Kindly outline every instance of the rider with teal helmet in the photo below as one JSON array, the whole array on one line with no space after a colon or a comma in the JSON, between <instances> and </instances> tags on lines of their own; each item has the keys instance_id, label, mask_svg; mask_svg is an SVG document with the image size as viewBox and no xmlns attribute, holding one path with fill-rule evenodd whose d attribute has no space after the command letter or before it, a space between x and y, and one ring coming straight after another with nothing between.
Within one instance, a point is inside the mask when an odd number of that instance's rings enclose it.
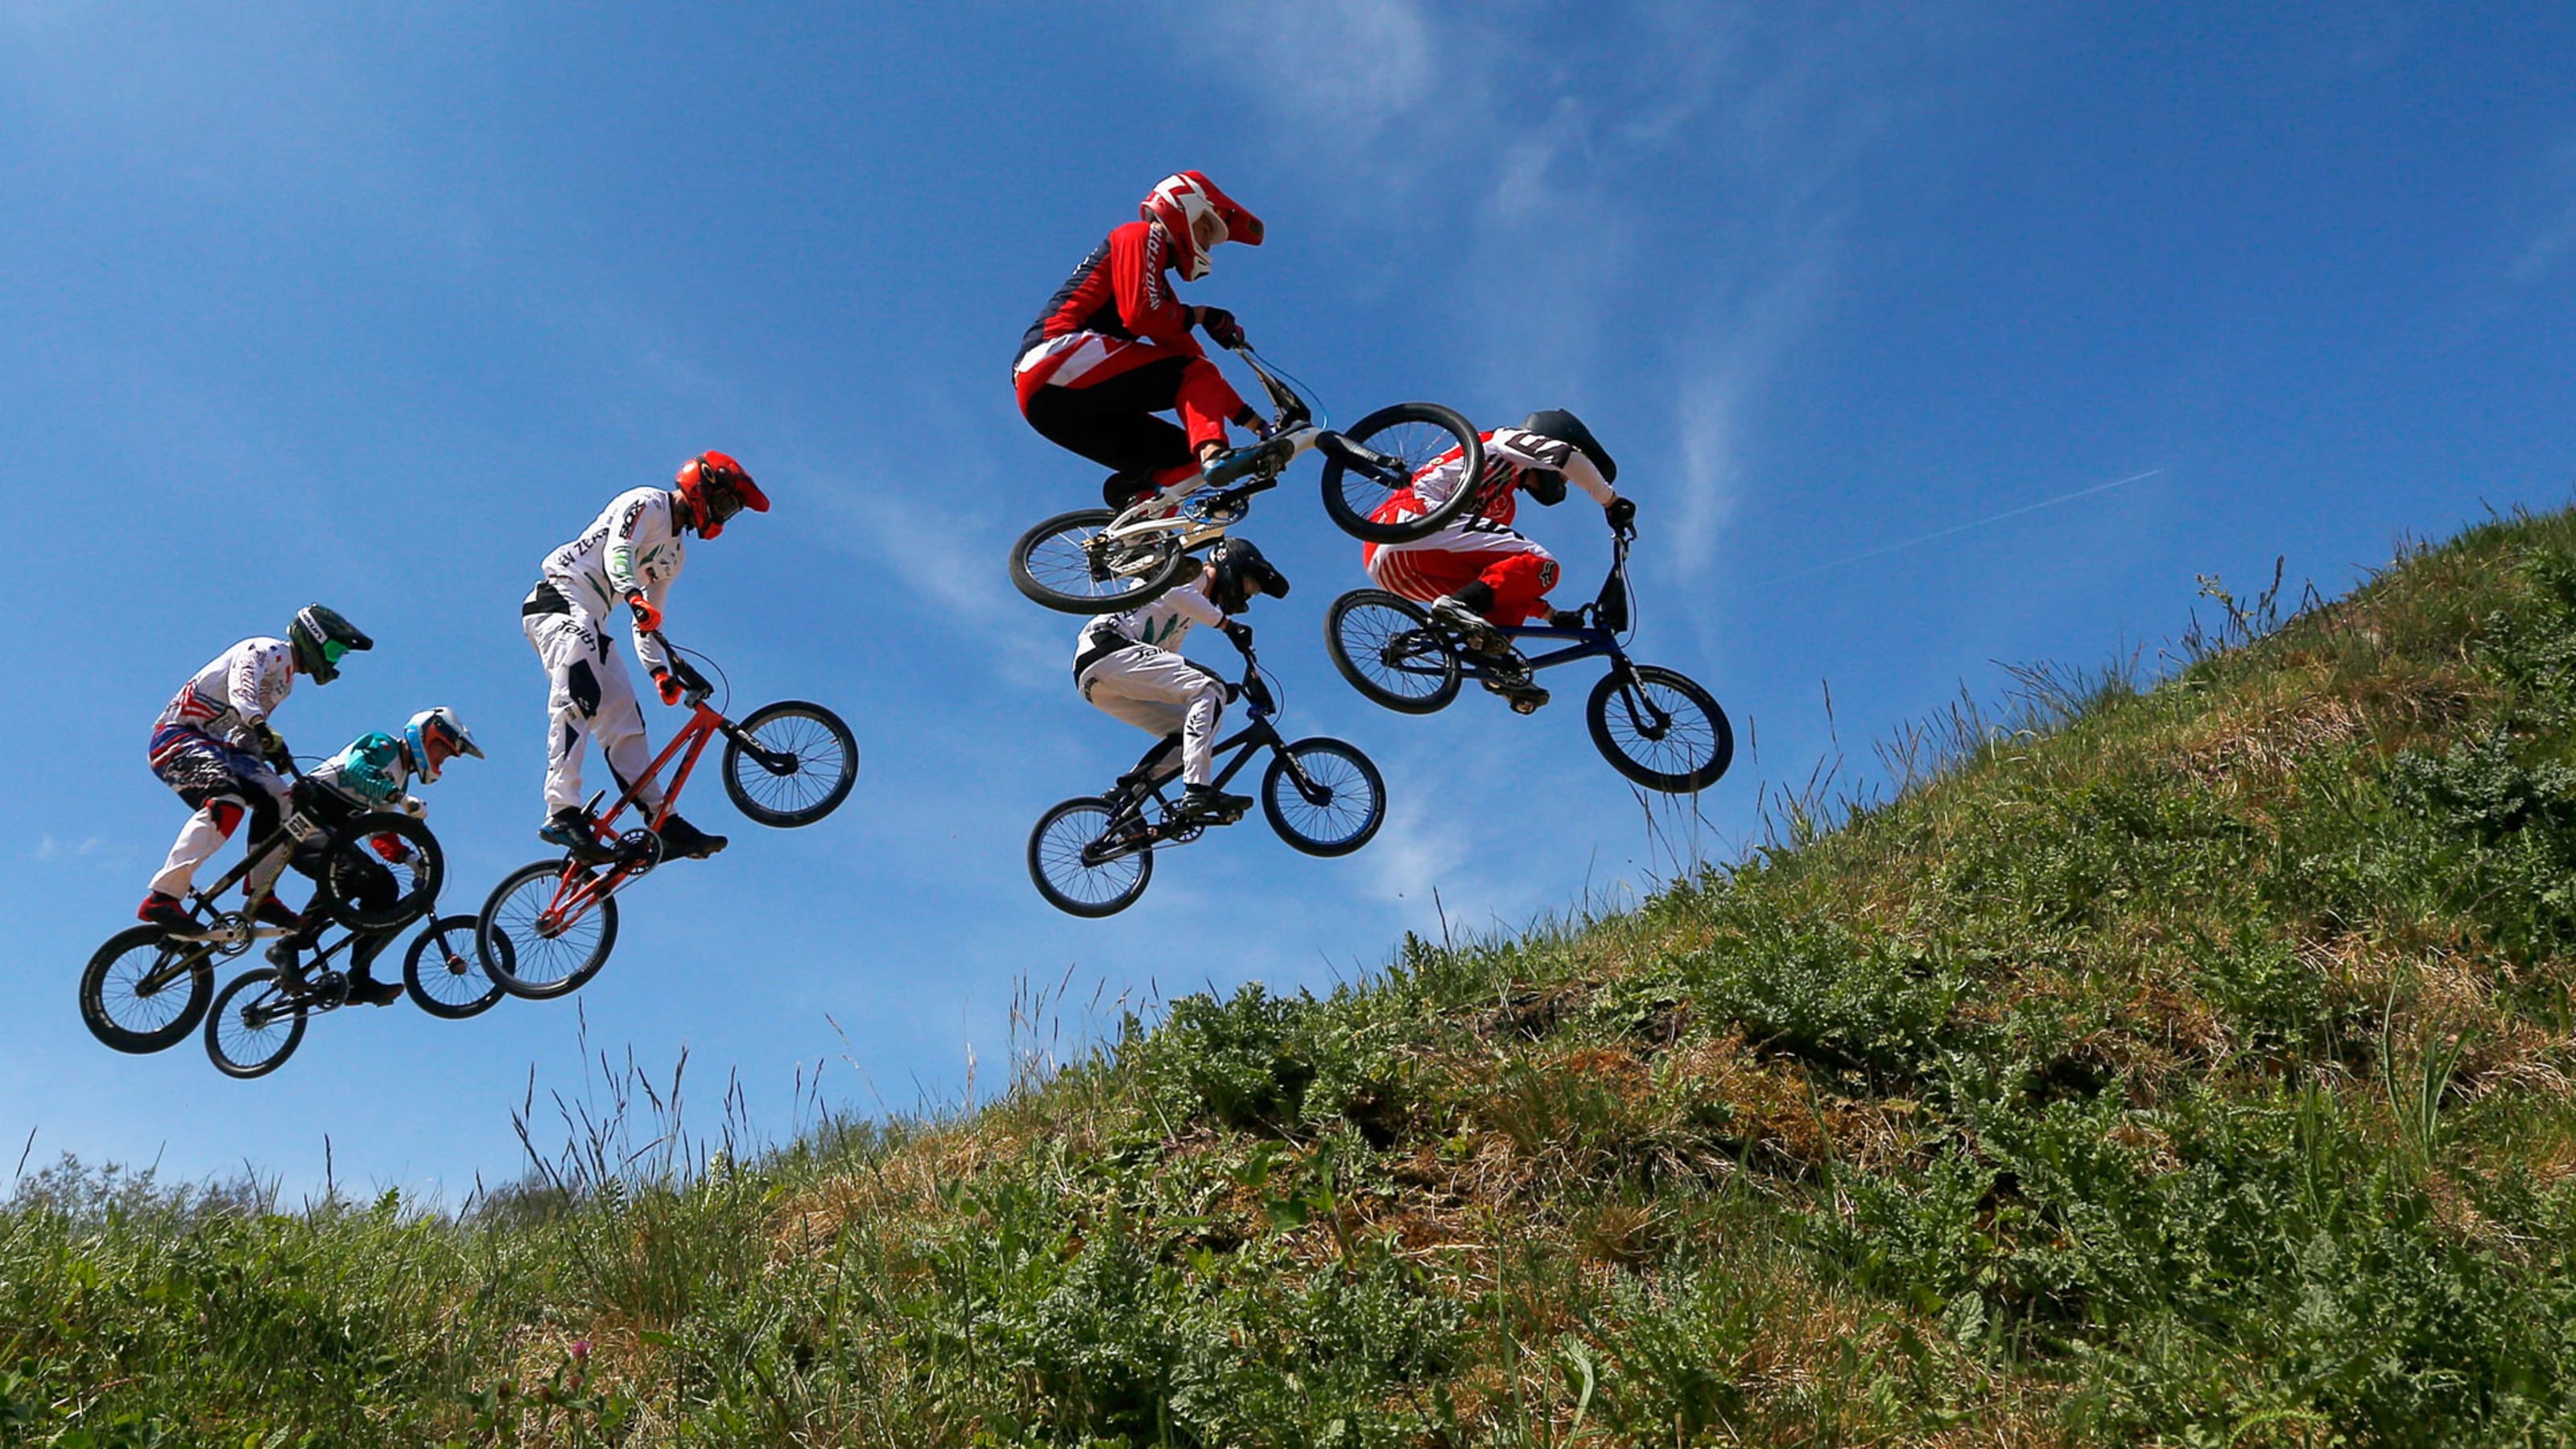
<instances>
[{"instance_id":1,"label":"rider with teal helmet","mask_svg":"<svg viewBox=\"0 0 2576 1449\"><path fill-rule=\"evenodd\" d=\"M327 831L366 811L396 811L422 817L426 807L407 792L411 783L435 783L447 762L460 755L484 756L453 709L440 705L413 715L398 736L377 731L363 736L307 775L297 802ZM349 998L369 1005L389 1005L403 991L399 984L374 980L371 963L397 932L360 932L349 954ZM271 946L268 958L286 972L296 970L298 953L313 944L326 922L320 911L308 907L294 931ZM370 861L371 868L351 890L361 904L389 904L398 888L390 872ZM317 847L298 850L292 862L299 872L318 879L323 867ZM400 837L385 836L390 848L401 848Z\"/></svg>"}]
</instances>

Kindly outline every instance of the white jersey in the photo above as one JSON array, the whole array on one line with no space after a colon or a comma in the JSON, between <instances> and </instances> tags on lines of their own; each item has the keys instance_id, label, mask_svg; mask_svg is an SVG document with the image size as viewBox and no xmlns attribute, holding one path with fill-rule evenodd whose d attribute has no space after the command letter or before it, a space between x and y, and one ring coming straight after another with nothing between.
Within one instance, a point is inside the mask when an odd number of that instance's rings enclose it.
<instances>
[{"instance_id":1,"label":"white jersey","mask_svg":"<svg viewBox=\"0 0 2576 1449\"><path fill-rule=\"evenodd\" d=\"M685 555L684 537L674 517L674 494L661 487L641 487L618 495L586 532L551 553L543 565L544 578L576 609L595 622L613 620L627 592L640 591L659 610L668 587L682 569ZM633 630L636 655L649 671L668 668L667 655L640 629Z\"/></svg>"},{"instance_id":2,"label":"white jersey","mask_svg":"<svg viewBox=\"0 0 2576 1449\"><path fill-rule=\"evenodd\" d=\"M286 640L256 636L235 644L206 665L170 699L156 723L156 731L176 726L202 732L228 744L248 749L254 731L291 692L294 677L292 648Z\"/></svg>"},{"instance_id":3,"label":"white jersey","mask_svg":"<svg viewBox=\"0 0 2576 1449\"><path fill-rule=\"evenodd\" d=\"M1133 609L1095 616L1083 626L1077 649L1077 657L1090 648L1095 635L1110 630L1133 642L1177 651L1193 624L1221 625L1227 617L1206 591L1208 581L1203 576L1198 581L1172 589L1157 598Z\"/></svg>"},{"instance_id":4,"label":"white jersey","mask_svg":"<svg viewBox=\"0 0 2576 1449\"><path fill-rule=\"evenodd\" d=\"M1487 479L1494 491L1482 512L1493 522L1508 525L1512 518L1515 489L1525 469L1556 470L1606 508L1616 495L1586 455L1567 442L1516 428L1501 428L1482 435ZM1408 488L1426 512L1449 499L1464 482L1463 450L1452 450L1413 478Z\"/></svg>"}]
</instances>

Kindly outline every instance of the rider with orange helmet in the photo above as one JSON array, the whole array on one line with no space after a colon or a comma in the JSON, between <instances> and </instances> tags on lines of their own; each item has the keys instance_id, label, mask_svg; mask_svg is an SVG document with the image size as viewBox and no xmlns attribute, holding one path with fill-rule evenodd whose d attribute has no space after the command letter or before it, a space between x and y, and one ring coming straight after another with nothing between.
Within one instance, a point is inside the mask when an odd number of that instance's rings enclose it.
<instances>
[{"instance_id":1,"label":"rider with orange helmet","mask_svg":"<svg viewBox=\"0 0 2576 1449\"><path fill-rule=\"evenodd\" d=\"M1103 491L1113 508L1191 474L1228 447L1228 422L1257 427L1259 420L1189 334L1195 326L1220 346L1240 346L1245 336L1232 314L1220 308L1184 305L1172 294L1167 272L1193 282L1209 274L1212 248L1228 240L1258 247L1263 238L1262 222L1196 170L1164 178L1140 205L1140 219L1115 228L1076 268L1023 336L1013 370L1018 401L1030 425L1051 441L1114 470ZM1181 426L1153 415L1177 410Z\"/></svg>"},{"instance_id":2,"label":"rider with orange helmet","mask_svg":"<svg viewBox=\"0 0 2576 1449\"><path fill-rule=\"evenodd\" d=\"M547 816L540 838L569 848L588 843L581 765L586 738L596 734L620 788L642 778L652 762L642 717L626 669L609 642L608 623L622 603L631 614L633 647L666 704L678 704L684 693L659 639L665 593L685 562L684 529L714 539L739 511L767 512L770 503L737 460L710 450L680 467L673 488L641 487L617 496L587 531L546 558L540 582L522 606L524 631L550 675ZM705 856L723 848L726 838L703 834L675 813L660 829L666 856ZM649 817L662 804L660 783L646 780L637 797Z\"/></svg>"}]
</instances>

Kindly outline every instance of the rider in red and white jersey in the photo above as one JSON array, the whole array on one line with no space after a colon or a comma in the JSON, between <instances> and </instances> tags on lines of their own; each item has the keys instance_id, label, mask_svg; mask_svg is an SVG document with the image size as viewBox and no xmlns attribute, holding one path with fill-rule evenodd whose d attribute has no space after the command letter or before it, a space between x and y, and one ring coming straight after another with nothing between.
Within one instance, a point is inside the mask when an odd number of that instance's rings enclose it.
<instances>
[{"instance_id":1,"label":"rider in red and white jersey","mask_svg":"<svg viewBox=\"0 0 2576 1449\"><path fill-rule=\"evenodd\" d=\"M1604 507L1613 528L1633 520L1635 504L1615 493L1616 463L1580 420L1562 408L1533 412L1520 426L1483 433L1485 464L1481 479L1464 478L1462 450L1452 449L1374 511L1375 522L1392 523L1422 516L1470 485L1482 490L1476 503L1450 525L1423 539L1403 543L1363 545L1363 565L1373 581L1390 592L1430 604L1433 617L1454 630L1488 668L1487 685L1525 710L1546 703L1548 693L1531 681L1520 657L1494 625L1514 626L1543 615L1558 623L1545 598L1560 576L1559 564L1545 548L1513 529L1519 492L1527 491L1545 507L1562 501L1569 480Z\"/></svg>"},{"instance_id":2,"label":"rider in red and white jersey","mask_svg":"<svg viewBox=\"0 0 2576 1449\"><path fill-rule=\"evenodd\" d=\"M1078 691L1093 706L1165 740L1137 770L1147 780L1167 776L1169 747L1177 740L1185 789L1172 821L1208 823L1239 818L1255 802L1213 788L1215 726L1234 688L1222 675L1179 654L1179 647L1195 623L1219 627L1240 643L1250 636L1232 616L1245 612L1253 595L1286 596L1290 584L1248 540L1232 537L1218 541L1199 577L1131 610L1095 616L1082 628L1072 671Z\"/></svg>"},{"instance_id":3,"label":"rider in red and white jersey","mask_svg":"<svg viewBox=\"0 0 2576 1449\"><path fill-rule=\"evenodd\" d=\"M151 769L192 811L137 911L138 919L176 931L191 928L184 901L197 867L219 850L247 817L254 845L278 827L290 790L270 762L286 758L286 747L268 723L272 712L288 697L299 672L325 685L337 677L339 660L349 651L370 649L373 641L333 610L315 603L296 613L286 638L258 637L242 640L202 667L167 703L155 725L148 752ZM280 850L263 859L244 880L244 890L253 918L267 925L294 926L298 914L273 898L274 885L287 860Z\"/></svg>"},{"instance_id":4,"label":"rider in red and white jersey","mask_svg":"<svg viewBox=\"0 0 2576 1449\"><path fill-rule=\"evenodd\" d=\"M684 695L663 646L650 635L662 626L664 596L685 562L684 529L711 540L739 510L768 511L768 500L733 457L708 451L680 468L675 488L643 487L618 495L587 531L547 556L540 581L522 606L524 632L549 673L547 816L540 838L571 849L590 843L582 784L582 756L587 738L596 734L620 791L644 777L652 762L640 708L624 665L610 645L607 623L621 604L632 614L632 644L666 704L677 704ZM723 848L726 838L704 834L675 813L660 828L666 856L703 857ZM657 781L646 781L636 800L647 816L659 809L663 794Z\"/></svg>"},{"instance_id":5,"label":"rider in red and white jersey","mask_svg":"<svg viewBox=\"0 0 2576 1449\"><path fill-rule=\"evenodd\" d=\"M1115 228L1075 269L1024 335L1013 368L1019 406L1034 429L1055 443L1114 470L1102 490L1113 509L1194 473L1228 448L1228 422L1258 428L1260 421L1189 334L1196 326L1221 347L1242 345L1244 331L1225 309L1185 305L1172 295L1167 272L1195 282L1209 273L1211 248L1228 239L1257 247L1263 239L1263 223L1194 170L1162 180L1140 206L1140 220ZM1177 410L1182 426L1154 416Z\"/></svg>"}]
</instances>

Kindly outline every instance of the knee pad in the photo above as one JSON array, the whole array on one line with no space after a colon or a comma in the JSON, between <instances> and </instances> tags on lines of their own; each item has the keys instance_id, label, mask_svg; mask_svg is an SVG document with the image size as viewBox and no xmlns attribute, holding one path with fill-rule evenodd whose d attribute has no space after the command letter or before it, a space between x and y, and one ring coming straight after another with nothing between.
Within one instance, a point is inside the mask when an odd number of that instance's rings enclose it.
<instances>
[{"instance_id":1,"label":"knee pad","mask_svg":"<svg viewBox=\"0 0 2576 1449\"><path fill-rule=\"evenodd\" d=\"M277 829L281 819L281 812L277 801L263 791L248 802L248 815L252 828L252 839L257 840L265 837Z\"/></svg>"},{"instance_id":2,"label":"knee pad","mask_svg":"<svg viewBox=\"0 0 2576 1449\"><path fill-rule=\"evenodd\" d=\"M205 801L198 807L208 812L220 835L228 840L234 835L246 812L246 807L238 797L226 796Z\"/></svg>"},{"instance_id":3,"label":"knee pad","mask_svg":"<svg viewBox=\"0 0 2576 1449\"><path fill-rule=\"evenodd\" d=\"M597 678L587 660L577 660L566 671L567 690L574 704L585 719L594 718L601 704L601 692Z\"/></svg>"}]
</instances>

